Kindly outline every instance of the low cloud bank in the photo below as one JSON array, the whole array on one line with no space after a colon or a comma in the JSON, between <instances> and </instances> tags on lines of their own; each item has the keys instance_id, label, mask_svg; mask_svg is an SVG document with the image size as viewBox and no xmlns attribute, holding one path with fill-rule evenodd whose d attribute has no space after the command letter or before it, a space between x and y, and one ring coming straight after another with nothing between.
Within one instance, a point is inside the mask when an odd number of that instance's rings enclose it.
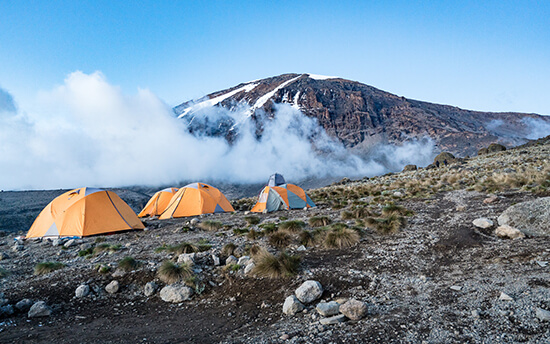
<instances>
[{"instance_id":1,"label":"low cloud bank","mask_svg":"<svg viewBox=\"0 0 550 344\"><path fill-rule=\"evenodd\" d=\"M309 177L344 176L370 176L398 170L407 164L427 165L434 156L434 143L429 139L409 142L399 146L380 146L372 156L365 159L350 153L337 141L328 136L314 119L287 105L279 105L273 119L266 120L259 140L251 121L242 121L236 141L229 145L224 138L188 134L185 121L175 118L171 109L156 96L147 90L140 90L134 95L123 94L118 87L109 84L101 73L86 74L76 71L67 77L61 86L40 94L38 98L39 112L29 113L17 108L10 94L0 89L0 189L45 189L90 186L164 185L185 180L204 180L237 183L255 183L265 181L270 174L277 171L290 180L297 181ZM241 107L233 111L218 109L210 111L223 118L243 119L250 109Z\"/></svg>"}]
</instances>

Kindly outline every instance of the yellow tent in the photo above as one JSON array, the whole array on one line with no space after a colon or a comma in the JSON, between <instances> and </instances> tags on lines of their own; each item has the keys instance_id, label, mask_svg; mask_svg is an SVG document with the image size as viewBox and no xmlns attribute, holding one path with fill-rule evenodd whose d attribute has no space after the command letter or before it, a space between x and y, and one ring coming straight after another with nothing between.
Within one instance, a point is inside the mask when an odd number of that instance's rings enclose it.
<instances>
[{"instance_id":1,"label":"yellow tent","mask_svg":"<svg viewBox=\"0 0 550 344\"><path fill-rule=\"evenodd\" d=\"M173 196L178 190L178 188L167 188L162 190L155 193L151 198L143 209L138 215L139 217L156 216L160 215L167 208L170 203L170 201Z\"/></svg>"},{"instance_id":2,"label":"yellow tent","mask_svg":"<svg viewBox=\"0 0 550 344\"><path fill-rule=\"evenodd\" d=\"M180 217L194 216L202 214L225 212L235 211L225 196L216 188L203 183L192 183L181 188L173 196L167 208L158 219L166 219Z\"/></svg>"},{"instance_id":3,"label":"yellow tent","mask_svg":"<svg viewBox=\"0 0 550 344\"><path fill-rule=\"evenodd\" d=\"M80 237L133 229L143 229L144 225L129 206L114 192L100 189L84 187L67 192L57 197L45 207L35 220L27 234L26 238L39 237L70 237L75 236Z\"/></svg>"}]
</instances>

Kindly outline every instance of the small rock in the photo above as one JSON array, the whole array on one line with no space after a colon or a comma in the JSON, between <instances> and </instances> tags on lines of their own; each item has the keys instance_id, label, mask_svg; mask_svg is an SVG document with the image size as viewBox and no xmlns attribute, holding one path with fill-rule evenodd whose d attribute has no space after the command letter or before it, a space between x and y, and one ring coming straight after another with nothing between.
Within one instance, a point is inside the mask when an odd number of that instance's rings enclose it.
<instances>
[{"instance_id":1,"label":"small rock","mask_svg":"<svg viewBox=\"0 0 550 344\"><path fill-rule=\"evenodd\" d=\"M168 302L175 303L179 303L188 300L190 300L194 290L187 286L177 283L176 284L168 285L162 288L160 292L160 296L163 301Z\"/></svg>"},{"instance_id":2,"label":"small rock","mask_svg":"<svg viewBox=\"0 0 550 344\"><path fill-rule=\"evenodd\" d=\"M28 313L28 317L30 318L41 317L50 316L52 312L50 307L43 301L39 301L35 303L34 303L30 309Z\"/></svg>"},{"instance_id":3,"label":"small rock","mask_svg":"<svg viewBox=\"0 0 550 344\"><path fill-rule=\"evenodd\" d=\"M287 340L291 337L289 335L285 333L285 334L282 335L278 338L282 340Z\"/></svg>"},{"instance_id":4,"label":"small rock","mask_svg":"<svg viewBox=\"0 0 550 344\"><path fill-rule=\"evenodd\" d=\"M219 266L220 264L220 258L216 255L213 254L212 257L213 263L215 266Z\"/></svg>"},{"instance_id":5,"label":"small rock","mask_svg":"<svg viewBox=\"0 0 550 344\"><path fill-rule=\"evenodd\" d=\"M24 250L24 246L19 244L14 244L16 245L12 246L12 251L15 252L19 252Z\"/></svg>"},{"instance_id":6,"label":"small rock","mask_svg":"<svg viewBox=\"0 0 550 344\"><path fill-rule=\"evenodd\" d=\"M90 243L84 243L82 244L81 244L79 248L81 249L79 250L87 250L93 247L92 246Z\"/></svg>"},{"instance_id":7,"label":"small rock","mask_svg":"<svg viewBox=\"0 0 550 344\"><path fill-rule=\"evenodd\" d=\"M317 312L321 315L326 317L338 314L339 312L340 305L339 303L334 301L329 301L331 302L323 302L319 303L316 307Z\"/></svg>"},{"instance_id":8,"label":"small rock","mask_svg":"<svg viewBox=\"0 0 550 344\"><path fill-rule=\"evenodd\" d=\"M30 309L33 304L32 300L28 299L23 299L18 302L17 302L15 306L16 308L17 309L22 312L26 312Z\"/></svg>"},{"instance_id":9,"label":"small rock","mask_svg":"<svg viewBox=\"0 0 550 344\"><path fill-rule=\"evenodd\" d=\"M336 324L344 322L346 318L344 315L340 314L341 315L332 316L334 317L324 318L320 319L319 323L323 325L327 325Z\"/></svg>"},{"instance_id":10,"label":"small rock","mask_svg":"<svg viewBox=\"0 0 550 344\"><path fill-rule=\"evenodd\" d=\"M118 268L112 273L112 277L121 277L125 276L127 272L125 270Z\"/></svg>"},{"instance_id":11,"label":"small rock","mask_svg":"<svg viewBox=\"0 0 550 344\"><path fill-rule=\"evenodd\" d=\"M456 211L462 212L466 210L468 208L464 205L460 205L456 207Z\"/></svg>"},{"instance_id":12,"label":"small rock","mask_svg":"<svg viewBox=\"0 0 550 344\"><path fill-rule=\"evenodd\" d=\"M513 298L503 292L501 292L499 298L499 300L508 301L513 301Z\"/></svg>"},{"instance_id":13,"label":"small rock","mask_svg":"<svg viewBox=\"0 0 550 344\"><path fill-rule=\"evenodd\" d=\"M4 260L9 259L9 256L4 252L0 252L0 261Z\"/></svg>"},{"instance_id":14,"label":"small rock","mask_svg":"<svg viewBox=\"0 0 550 344\"><path fill-rule=\"evenodd\" d=\"M8 305L2 306L0 308L0 316L9 316L13 314L14 312L13 306L9 304Z\"/></svg>"},{"instance_id":15,"label":"small rock","mask_svg":"<svg viewBox=\"0 0 550 344\"><path fill-rule=\"evenodd\" d=\"M488 204L496 202L498 199L498 197L494 195L490 196L484 199L483 202L484 204Z\"/></svg>"},{"instance_id":16,"label":"small rock","mask_svg":"<svg viewBox=\"0 0 550 344\"><path fill-rule=\"evenodd\" d=\"M244 273L247 274L251 273L252 271L255 267L255 263L253 262L249 262L246 266L244 270Z\"/></svg>"},{"instance_id":17,"label":"small rock","mask_svg":"<svg viewBox=\"0 0 550 344\"><path fill-rule=\"evenodd\" d=\"M398 197L403 197L403 193L399 191L397 191L393 193L393 196Z\"/></svg>"},{"instance_id":18,"label":"small rock","mask_svg":"<svg viewBox=\"0 0 550 344\"><path fill-rule=\"evenodd\" d=\"M462 287L460 286L453 285L455 286L451 286L450 289L456 291L461 291L462 289Z\"/></svg>"},{"instance_id":19,"label":"small rock","mask_svg":"<svg viewBox=\"0 0 550 344\"><path fill-rule=\"evenodd\" d=\"M81 298L86 296L90 293L90 289L88 285L87 284L83 284L78 287L77 288L75 291L75 295L77 298Z\"/></svg>"},{"instance_id":20,"label":"small rock","mask_svg":"<svg viewBox=\"0 0 550 344\"><path fill-rule=\"evenodd\" d=\"M295 290L295 294L298 299L302 302L307 304L312 302L318 299L322 296L323 291L323 287L319 282L312 280L308 280L303 283L300 287Z\"/></svg>"},{"instance_id":21,"label":"small rock","mask_svg":"<svg viewBox=\"0 0 550 344\"><path fill-rule=\"evenodd\" d=\"M544 261L536 261L537 264L541 267L546 267L548 264L548 262Z\"/></svg>"},{"instance_id":22,"label":"small rock","mask_svg":"<svg viewBox=\"0 0 550 344\"><path fill-rule=\"evenodd\" d=\"M118 292L120 287L119 284L119 282L115 280L112 280L105 288L105 289L108 293L113 294Z\"/></svg>"},{"instance_id":23,"label":"small rock","mask_svg":"<svg viewBox=\"0 0 550 344\"><path fill-rule=\"evenodd\" d=\"M298 251L305 251L308 249L303 245L302 245L298 247L297 250Z\"/></svg>"},{"instance_id":24,"label":"small rock","mask_svg":"<svg viewBox=\"0 0 550 344\"><path fill-rule=\"evenodd\" d=\"M238 261L236 257L232 255L231 255L226 259L225 264L226 265L238 264L237 263Z\"/></svg>"},{"instance_id":25,"label":"small rock","mask_svg":"<svg viewBox=\"0 0 550 344\"><path fill-rule=\"evenodd\" d=\"M239 258L237 264L242 266L246 266L247 265L251 258L248 256L243 256Z\"/></svg>"},{"instance_id":26,"label":"small rock","mask_svg":"<svg viewBox=\"0 0 550 344\"><path fill-rule=\"evenodd\" d=\"M286 298L283 305L283 313L287 315L294 315L299 312L303 310L305 308L303 304L299 301L297 297L293 295L291 295Z\"/></svg>"},{"instance_id":27,"label":"small rock","mask_svg":"<svg viewBox=\"0 0 550 344\"><path fill-rule=\"evenodd\" d=\"M366 303L355 299L352 299L340 306L340 312L350 319L353 320L359 320L364 317L367 313L368 309Z\"/></svg>"},{"instance_id":28,"label":"small rock","mask_svg":"<svg viewBox=\"0 0 550 344\"><path fill-rule=\"evenodd\" d=\"M519 230L508 225L502 225L498 227L497 227L494 234L502 238L518 239L525 238L525 234L523 233Z\"/></svg>"},{"instance_id":29,"label":"small rock","mask_svg":"<svg viewBox=\"0 0 550 344\"><path fill-rule=\"evenodd\" d=\"M194 262L195 257L195 253L191 253L187 254L183 253L185 254L181 254L178 256L177 263L179 264L183 263L189 265L189 266L193 266L195 261Z\"/></svg>"},{"instance_id":30,"label":"small rock","mask_svg":"<svg viewBox=\"0 0 550 344\"><path fill-rule=\"evenodd\" d=\"M494 222L487 218L483 217L482 218L478 218L474 220L472 222L474 226L484 229L492 227L494 224Z\"/></svg>"},{"instance_id":31,"label":"small rock","mask_svg":"<svg viewBox=\"0 0 550 344\"><path fill-rule=\"evenodd\" d=\"M153 295L156 291L158 287L156 283L153 281L146 283L144 287L144 292L145 296L149 297Z\"/></svg>"},{"instance_id":32,"label":"small rock","mask_svg":"<svg viewBox=\"0 0 550 344\"><path fill-rule=\"evenodd\" d=\"M66 248L68 248L74 245L75 243L75 239L71 239L67 241L63 246Z\"/></svg>"},{"instance_id":33,"label":"small rock","mask_svg":"<svg viewBox=\"0 0 550 344\"><path fill-rule=\"evenodd\" d=\"M201 221L197 218L194 218L190 220L190 225L193 226L197 226L200 222Z\"/></svg>"},{"instance_id":34,"label":"small rock","mask_svg":"<svg viewBox=\"0 0 550 344\"><path fill-rule=\"evenodd\" d=\"M537 307L535 313L536 317L542 322L546 321L550 321L550 311L540 308Z\"/></svg>"},{"instance_id":35,"label":"small rock","mask_svg":"<svg viewBox=\"0 0 550 344\"><path fill-rule=\"evenodd\" d=\"M471 313L472 317L476 318L480 318L480 314L479 310L475 309L476 310L472 310Z\"/></svg>"},{"instance_id":36,"label":"small rock","mask_svg":"<svg viewBox=\"0 0 550 344\"><path fill-rule=\"evenodd\" d=\"M55 238L57 239L52 240L52 246L58 246L62 245L63 241L63 240L59 238Z\"/></svg>"}]
</instances>

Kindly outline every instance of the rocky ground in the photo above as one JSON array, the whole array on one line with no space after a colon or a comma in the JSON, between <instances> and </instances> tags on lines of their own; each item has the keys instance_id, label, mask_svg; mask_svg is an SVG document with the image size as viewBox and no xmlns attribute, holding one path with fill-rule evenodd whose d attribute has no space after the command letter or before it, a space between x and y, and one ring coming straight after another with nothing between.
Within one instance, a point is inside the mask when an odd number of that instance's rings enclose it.
<instances>
[{"instance_id":1,"label":"rocky ground","mask_svg":"<svg viewBox=\"0 0 550 344\"><path fill-rule=\"evenodd\" d=\"M331 186L309 191L319 206L313 209L286 211L252 216L244 210L250 205L251 199L235 200L236 212L204 216L196 219L148 220L146 230L67 241L16 241L17 232L0 238L0 342L59 343L87 342L92 343L172 343L176 342L269 343L426 342L547 343L550 339L550 204L549 197L550 175L549 144L543 143L454 162L440 168L422 169L357 181L343 181ZM297 273L289 277L275 278L261 277L251 263L260 264L253 248L260 246L272 253L283 251L301 259ZM165 260L192 266L194 276L172 285L161 280L158 271ZM344 248L329 248L327 237L340 222L361 239ZM303 220L304 226L298 231L288 231L282 244L272 238L291 220ZM64 265L55 271L38 275L33 272L40 262L58 262ZM498 236L495 231L504 222L516 229L517 240ZM183 242L194 243L195 254L182 254L170 248ZM323 290L303 292L299 287L306 281L317 281ZM322 228L311 218L327 217L331 224ZM138 262L127 269L122 260L130 256ZM386 228L381 225L386 220L400 225ZM387 215L388 209L398 209L400 216Z\"/></svg>"}]
</instances>

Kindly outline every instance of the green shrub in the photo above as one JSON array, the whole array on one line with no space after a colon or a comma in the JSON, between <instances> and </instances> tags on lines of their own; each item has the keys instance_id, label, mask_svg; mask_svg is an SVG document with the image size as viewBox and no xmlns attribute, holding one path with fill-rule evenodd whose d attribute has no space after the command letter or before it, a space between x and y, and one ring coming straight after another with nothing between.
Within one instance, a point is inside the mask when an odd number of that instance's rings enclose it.
<instances>
[{"instance_id":1,"label":"green shrub","mask_svg":"<svg viewBox=\"0 0 550 344\"><path fill-rule=\"evenodd\" d=\"M94 250L92 249L94 248L89 248L85 250L81 250L78 252L78 256L80 257L89 256L87 255L92 255Z\"/></svg>"},{"instance_id":2,"label":"green shrub","mask_svg":"<svg viewBox=\"0 0 550 344\"><path fill-rule=\"evenodd\" d=\"M235 235L242 235L249 232L250 231L246 228L236 228L232 230Z\"/></svg>"}]
</instances>

